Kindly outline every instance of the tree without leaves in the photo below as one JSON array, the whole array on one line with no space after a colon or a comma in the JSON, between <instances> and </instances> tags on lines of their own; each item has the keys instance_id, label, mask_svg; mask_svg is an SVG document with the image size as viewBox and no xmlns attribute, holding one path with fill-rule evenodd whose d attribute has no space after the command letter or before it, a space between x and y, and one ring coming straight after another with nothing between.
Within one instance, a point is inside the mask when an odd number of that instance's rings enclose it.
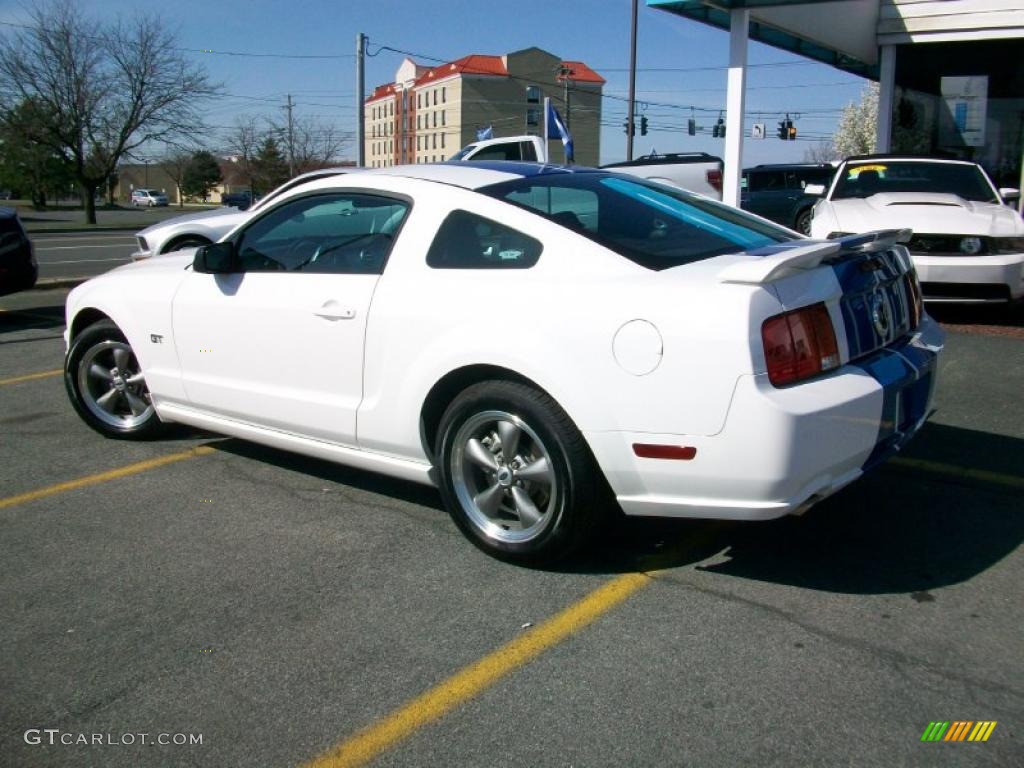
<instances>
[{"instance_id":1,"label":"tree without leaves","mask_svg":"<svg viewBox=\"0 0 1024 768\"><path fill-rule=\"evenodd\" d=\"M194 197L198 197L205 202L212 188L218 184L222 178L218 161L210 152L203 150L194 154L185 172L181 189L183 193Z\"/></svg>"},{"instance_id":2,"label":"tree without leaves","mask_svg":"<svg viewBox=\"0 0 1024 768\"><path fill-rule=\"evenodd\" d=\"M0 76L9 86L0 96L0 123L9 124L13 104L27 100L39 107L29 126L24 128L30 138L55 150L69 163L83 192L87 223L96 223L94 193L115 171L119 160L146 143L193 135L202 128L197 109L201 100L218 92L202 70L189 64L175 47L173 38L157 16L141 16L130 22L119 21L102 25L86 17L71 0L61 0L32 10L30 28L0 43Z\"/></svg>"},{"instance_id":3,"label":"tree without leaves","mask_svg":"<svg viewBox=\"0 0 1024 768\"><path fill-rule=\"evenodd\" d=\"M289 155L293 158L296 175L328 166L336 163L348 137L334 125L322 122L310 117L292 119L291 148L288 144L289 131L286 123L270 122L270 135L276 136L286 159Z\"/></svg>"},{"instance_id":4,"label":"tree without leaves","mask_svg":"<svg viewBox=\"0 0 1024 768\"><path fill-rule=\"evenodd\" d=\"M823 164L842 159L831 140L826 140L811 145L804 150L804 162Z\"/></svg>"},{"instance_id":5,"label":"tree without leaves","mask_svg":"<svg viewBox=\"0 0 1024 768\"><path fill-rule=\"evenodd\" d=\"M259 128L255 118L238 118L227 139L227 151L236 158L235 163L237 174L249 188L249 192L254 192L255 176L255 159L265 136ZM233 185L235 181L229 178L228 183Z\"/></svg>"},{"instance_id":6,"label":"tree without leaves","mask_svg":"<svg viewBox=\"0 0 1024 768\"><path fill-rule=\"evenodd\" d=\"M174 182L177 189L179 208L183 208L184 195L182 190L183 182L194 153L186 149L174 148L164 155L159 164L166 173Z\"/></svg>"}]
</instances>

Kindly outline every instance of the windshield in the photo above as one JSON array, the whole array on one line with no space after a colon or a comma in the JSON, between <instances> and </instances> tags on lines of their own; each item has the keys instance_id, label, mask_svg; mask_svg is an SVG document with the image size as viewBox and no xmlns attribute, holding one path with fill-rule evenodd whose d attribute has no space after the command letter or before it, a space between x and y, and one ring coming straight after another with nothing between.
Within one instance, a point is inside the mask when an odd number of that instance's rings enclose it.
<instances>
[{"instance_id":1,"label":"windshield","mask_svg":"<svg viewBox=\"0 0 1024 768\"><path fill-rule=\"evenodd\" d=\"M481 192L536 212L605 246L636 263L652 270L661 270L724 254L750 250L795 239L793 233L755 218L737 209L678 189L631 177L597 173L560 173L543 176L529 177L481 188Z\"/></svg>"},{"instance_id":2,"label":"windshield","mask_svg":"<svg viewBox=\"0 0 1024 768\"><path fill-rule=\"evenodd\" d=\"M465 156L475 149L476 149L476 145L468 145L468 146L460 150L453 155L447 162L458 162L462 161Z\"/></svg>"},{"instance_id":3,"label":"windshield","mask_svg":"<svg viewBox=\"0 0 1024 768\"><path fill-rule=\"evenodd\" d=\"M965 164L918 161L888 162L882 160L847 164L830 199L865 198L880 193L944 193L956 195L966 200L989 202L998 202L998 198L978 166Z\"/></svg>"}]
</instances>

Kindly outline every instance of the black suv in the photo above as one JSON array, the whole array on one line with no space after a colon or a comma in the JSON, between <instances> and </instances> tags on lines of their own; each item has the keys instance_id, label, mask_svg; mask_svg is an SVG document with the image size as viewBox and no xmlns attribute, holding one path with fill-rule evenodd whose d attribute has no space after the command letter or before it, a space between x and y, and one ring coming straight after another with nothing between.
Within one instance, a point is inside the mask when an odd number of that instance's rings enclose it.
<instances>
[{"instance_id":1,"label":"black suv","mask_svg":"<svg viewBox=\"0 0 1024 768\"><path fill-rule=\"evenodd\" d=\"M31 288L35 285L38 273L37 263L29 240L14 209L0 206L0 296Z\"/></svg>"},{"instance_id":2,"label":"black suv","mask_svg":"<svg viewBox=\"0 0 1024 768\"><path fill-rule=\"evenodd\" d=\"M834 167L828 164L775 164L771 165L760 165L744 170L741 193L741 208L769 219L806 235L810 233L811 208L821 197L804 194L804 188L809 184L820 184L828 186L835 171Z\"/></svg>"}]
</instances>

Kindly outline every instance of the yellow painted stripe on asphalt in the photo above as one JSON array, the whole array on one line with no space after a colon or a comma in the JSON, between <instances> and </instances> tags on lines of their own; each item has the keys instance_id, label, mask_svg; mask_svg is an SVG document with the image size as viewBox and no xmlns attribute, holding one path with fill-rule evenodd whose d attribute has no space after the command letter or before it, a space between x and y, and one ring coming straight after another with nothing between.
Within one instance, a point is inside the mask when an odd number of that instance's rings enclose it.
<instances>
[{"instance_id":1,"label":"yellow painted stripe on asphalt","mask_svg":"<svg viewBox=\"0 0 1024 768\"><path fill-rule=\"evenodd\" d=\"M63 369L55 369L53 370L45 371L8 378L0 379L0 386L19 383L56 376L63 373Z\"/></svg>"},{"instance_id":2,"label":"yellow painted stripe on asphalt","mask_svg":"<svg viewBox=\"0 0 1024 768\"><path fill-rule=\"evenodd\" d=\"M991 721L986 729L983 734L980 735L978 741L987 741L991 735L998 721Z\"/></svg>"},{"instance_id":3,"label":"yellow painted stripe on asphalt","mask_svg":"<svg viewBox=\"0 0 1024 768\"><path fill-rule=\"evenodd\" d=\"M56 484L10 497L0 498L0 509L6 508L52 496L63 492L77 489L133 475L170 464L212 453L214 449L208 446L198 446L188 450L131 464L115 469Z\"/></svg>"},{"instance_id":4,"label":"yellow painted stripe on asphalt","mask_svg":"<svg viewBox=\"0 0 1024 768\"><path fill-rule=\"evenodd\" d=\"M580 600L521 636L456 673L385 717L305 764L304 768L353 768L364 765L420 728L440 718L459 705L467 701L571 635L581 630L653 581L658 574L676 565L690 552L699 553L714 537L723 524L713 520L704 528L703 533L688 539L682 546L641 560L638 571L620 575L591 592Z\"/></svg>"},{"instance_id":5,"label":"yellow painted stripe on asphalt","mask_svg":"<svg viewBox=\"0 0 1024 768\"><path fill-rule=\"evenodd\" d=\"M975 469L926 460L914 459L900 457L891 459L890 462L896 465L919 470L941 474L946 474L1014 488L1024 488L1024 477L1017 476L985 470Z\"/></svg>"},{"instance_id":6,"label":"yellow painted stripe on asphalt","mask_svg":"<svg viewBox=\"0 0 1024 768\"><path fill-rule=\"evenodd\" d=\"M363 765L422 726L437 719L566 638L587 626L651 581L647 575L640 573L627 573L609 581L576 603L422 694L383 719L306 764L307 768L337 768Z\"/></svg>"}]
</instances>

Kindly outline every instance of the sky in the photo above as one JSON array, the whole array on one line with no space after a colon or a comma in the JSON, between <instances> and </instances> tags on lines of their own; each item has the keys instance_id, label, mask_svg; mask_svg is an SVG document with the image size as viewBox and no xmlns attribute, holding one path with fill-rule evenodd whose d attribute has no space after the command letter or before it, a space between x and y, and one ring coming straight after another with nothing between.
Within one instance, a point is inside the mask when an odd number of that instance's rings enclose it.
<instances>
[{"instance_id":1,"label":"sky","mask_svg":"<svg viewBox=\"0 0 1024 768\"><path fill-rule=\"evenodd\" d=\"M471 53L499 55L536 45L566 60L582 60L605 77L600 158L603 163L625 159L626 137L622 127L627 111L630 22L630 0L575 0L568 2L524 0L514 3L484 3L465 0L363 0L218 0L174 0L148 7L164 17L188 57L205 66L212 80L221 83L226 94L204 109L209 123L224 132L241 115L282 115L287 93L293 96L297 116L310 116L355 134L355 40L359 31L369 36L366 88L391 81L404 56L386 48L412 52L421 64L456 59ZM641 0L638 26L637 87L638 113L647 115L651 129L647 136L635 136L634 153L701 151L724 156L724 141L712 137L709 130L724 107L728 40L726 32L646 6ZM866 80L752 41L748 52L747 136L752 122L765 122L768 139L745 141L743 164L802 161L814 137L830 137L844 105L858 99ZM82 11L102 21L138 14L140 3L121 0L79 0ZM18 22L26 19L26 2L0 0L0 22ZM787 114L795 121L800 140L788 143L775 137L777 122ZM708 133L692 137L685 132L691 114ZM351 142L342 153L354 157L355 149ZM208 143L216 150L220 142L215 134ZM14 30L0 25L0 36Z\"/></svg>"}]
</instances>

